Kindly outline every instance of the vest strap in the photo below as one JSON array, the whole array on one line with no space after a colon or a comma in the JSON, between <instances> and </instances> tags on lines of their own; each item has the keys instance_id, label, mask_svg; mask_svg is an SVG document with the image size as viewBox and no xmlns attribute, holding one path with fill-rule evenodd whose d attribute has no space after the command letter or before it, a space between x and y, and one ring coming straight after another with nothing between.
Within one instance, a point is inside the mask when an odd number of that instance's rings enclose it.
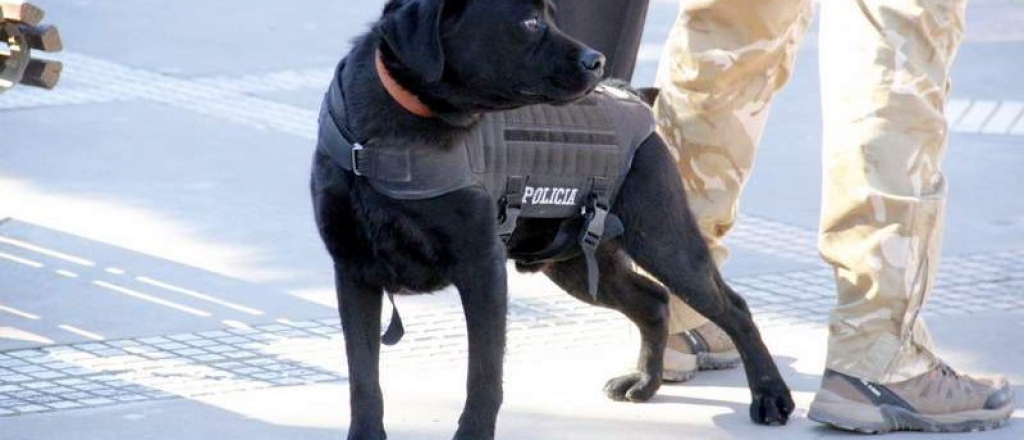
<instances>
[{"instance_id":1,"label":"vest strap","mask_svg":"<svg viewBox=\"0 0 1024 440\"><path fill-rule=\"evenodd\" d=\"M392 316L385 332L381 337L381 342L387 346L394 346L401 340L405 333L404 326L396 304L394 298L394 294L391 292L387 292L388 298L392 306Z\"/></svg>"},{"instance_id":2,"label":"vest strap","mask_svg":"<svg viewBox=\"0 0 1024 440\"><path fill-rule=\"evenodd\" d=\"M339 80L334 80L322 103L319 118L320 129L317 149L330 157L333 161L344 169L358 176L364 176L379 181L399 183L412 181L412 161L408 150L390 150L365 147L348 128L348 117L343 88ZM338 66L336 78L344 68L345 61Z\"/></svg>"},{"instance_id":3,"label":"vest strap","mask_svg":"<svg viewBox=\"0 0 1024 440\"><path fill-rule=\"evenodd\" d=\"M516 228L518 219L522 211L522 207L527 179L523 176L511 176L507 179L505 194L502 199L501 206L502 212L499 212L499 218L498 233L503 242L507 244L514 233Z\"/></svg>"},{"instance_id":4,"label":"vest strap","mask_svg":"<svg viewBox=\"0 0 1024 440\"><path fill-rule=\"evenodd\" d=\"M596 257L596 251L602 240L605 230L605 224L609 214L610 195L613 188L610 180L602 177L594 177L592 190L585 208L583 231L580 238L580 244L587 264L588 280L588 291L592 298L596 300L598 295L599 275L599 268Z\"/></svg>"},{"instance_id":5,"label":"vest strap","mask_svg":"<svg viewBox=\"0 0 1024 440\"><path fill-rule=\"evenodd\" d=\"M326 104L321 115L320 129L321 133L318 149L328 155L336 163L344 169L358 176L363 176L380 181L393 182L408 182L412 180L411 161L409 150L392 151L373 148L367 148L358 142L342 127L338 125L329 108Z\"/></svg>"}]
</instances>

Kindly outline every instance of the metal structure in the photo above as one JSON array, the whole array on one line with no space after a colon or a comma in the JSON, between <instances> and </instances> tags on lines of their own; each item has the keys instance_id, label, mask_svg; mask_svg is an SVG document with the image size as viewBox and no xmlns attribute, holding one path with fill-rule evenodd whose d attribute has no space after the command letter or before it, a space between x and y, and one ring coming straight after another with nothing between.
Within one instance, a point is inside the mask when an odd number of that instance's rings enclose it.
<instances>
[{"instance_id":1,"label":"metal structure","mask_svg":"<svg viewBox=\"0 0 1024 440\"><path fill-rule=\"evenodd\" d=\"M57 52L63 49L58 29L54 26L41 24L44 14L43 10L33 4L16 0L0 0L0 93L18 84L51 89L58 83L63 65L57 61L33 58L32 49L46 52Z\"/></svg>"}]
</instances>

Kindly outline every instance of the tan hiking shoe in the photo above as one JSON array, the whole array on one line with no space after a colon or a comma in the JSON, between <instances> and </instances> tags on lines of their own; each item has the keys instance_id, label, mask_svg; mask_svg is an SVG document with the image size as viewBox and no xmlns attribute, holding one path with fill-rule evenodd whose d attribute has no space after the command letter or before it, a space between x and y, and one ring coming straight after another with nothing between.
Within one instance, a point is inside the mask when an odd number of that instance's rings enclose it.
<instances>
[{"instance_id":1,"label":"tan hiking shoe","mask_svg":"<svg viewBox=\"0 0 1024 440\"><path fill-rule=\"evenodd\" d=\"M1005 378L975 378L959 374L944 364L927 373L902 382L880 385L827 369L820 388L811 406L807 418L841 429L869 433L883 433L895 431L957 432L978 431L998 428L1008 420L1014 411L1014 394Z\"/></svg>"},{"instance_id":2,"label":"tan hiking shoe","mask_svg":"<svg viewBox=\"0 0 1024 440\"><path fill-rule=\"evenodd\" d=\"M712 370L733 368L741 363L741 358L735 346L726 333L713 323L709 322L693 330L669 335L664 356L664 365L663 380L669 382L684 382L690 380L699 370Z\"/></svg>"}]
</instances>

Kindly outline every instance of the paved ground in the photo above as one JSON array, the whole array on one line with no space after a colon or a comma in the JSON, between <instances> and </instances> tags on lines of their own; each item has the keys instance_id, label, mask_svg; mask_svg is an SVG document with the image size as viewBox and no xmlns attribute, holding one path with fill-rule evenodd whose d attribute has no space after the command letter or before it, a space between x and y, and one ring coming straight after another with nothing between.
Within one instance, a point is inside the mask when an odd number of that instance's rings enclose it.
<instances>
[{"instance_id":1,"label":"paved ground","mask_svg":"<svg viewBox=\"0 0 1024 440\"><path fill-rule=\"evenodd\" d=\"M245 9L230 0L186 2L72 0L42 3L65 37L66 77L54 93L17 89L0 97L0 229L0 439L127 438L340 438L345 430L347 391L328 262L315 237L306 190L316 111L332 67L355 35L380 11L381 0L261 2ZM514 276L506 405L500 421L501 438L541 439L827 437L844 436L812 425L802 418L819 379L824 348L823 320L832 301L831 281L814 250L820 179L816 38L813 29L806 39L792 83L777 101L743 205L744 218L729 240L736 253L725 270L731 282L748 297L801 406L790 427L768 430L747 423L741 372L706 373L690 385L666 387L651 405L607 402L598 392L603 380L629 365L637 338L616 314L581 306L538 277ZM964 370L1007 373L1016 384L1024 384L1024 276L1024 199L1012 196L1021 182L1017 168L1024 156L1024 86L1017 73L1024 64L1024 0L976 0L970 5L968 34L954 70L955 89L948 110L954 135L944 164L951 186L943 272L927 314L943 355ZM449 291L434 296L402 299L408 339L384 354L391 438L438 439L451 435L463 395L464 331L456 296ZM636 83L651 84L660 46L675 13L674 0L654 2ZM1024 439L1024 403L1005 430L967 437Z\"/></svg>"}]
</instances>

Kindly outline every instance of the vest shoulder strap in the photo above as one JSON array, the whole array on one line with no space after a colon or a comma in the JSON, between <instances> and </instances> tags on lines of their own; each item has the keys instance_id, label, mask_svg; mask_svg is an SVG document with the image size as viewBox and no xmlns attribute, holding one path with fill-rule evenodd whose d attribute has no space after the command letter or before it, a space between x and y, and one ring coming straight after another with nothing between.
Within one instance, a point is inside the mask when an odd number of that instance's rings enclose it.
<instances>
[{"instance_id":1,"label":"vest shoulder strap","mask_svg":"<svg viewBox=\"0 0 1024 440\"><path fill-rule=\"evenodd\" d=\"M343 69L346 62L342 61L321 106L317 149L341 167L357 175L366 177L375 190L391 198L413 200L436 197L474 184L469 167L469 158L464 145L455 144L445 149L394 148L382 145L387 140L373 140L363 144L348 130Z\"/></svg>"}]
</instances>

